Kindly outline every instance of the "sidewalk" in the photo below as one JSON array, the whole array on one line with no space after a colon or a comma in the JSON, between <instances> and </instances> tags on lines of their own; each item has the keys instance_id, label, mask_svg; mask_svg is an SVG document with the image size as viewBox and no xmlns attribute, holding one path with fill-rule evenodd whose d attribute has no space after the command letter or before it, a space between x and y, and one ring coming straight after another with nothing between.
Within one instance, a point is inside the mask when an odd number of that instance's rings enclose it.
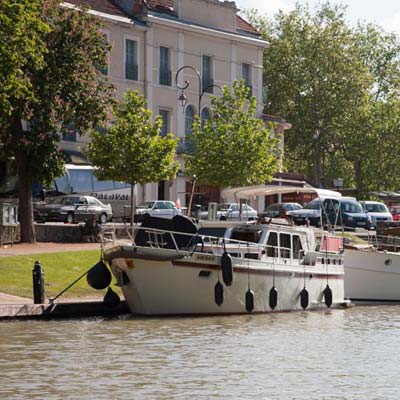
<instances>
[{"instance_id":1,"label":"sidewalk","mask_svg":"<svg viewBox=\"0 0 400 400\"><path fill-rule=\"evenodd\" d=\"M79 251L88 250L100 250L100 243L66 243L44 242L38 242L34 244L30 244L22 243L24 244L5 245L0 247L0 256L11 256L24 255L44 253L61 252Z\"/></svg>"}]
</instances>

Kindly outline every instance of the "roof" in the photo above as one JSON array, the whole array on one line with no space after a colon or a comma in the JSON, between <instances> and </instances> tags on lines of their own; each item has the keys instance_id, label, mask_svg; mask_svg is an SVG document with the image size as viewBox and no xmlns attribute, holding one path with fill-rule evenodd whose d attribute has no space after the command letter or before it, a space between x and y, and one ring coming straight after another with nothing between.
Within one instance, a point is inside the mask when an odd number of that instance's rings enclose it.
<instances>
[{"instance_id":1,"label":"roof","mask_svg":"<svg viewBox=\"0 0 400 400\"><path fill-rule=\"evenodd\" d=\"M127 16L117 4L117 2L113 0L65 0L65 2L76 6L85 6L95 11L102 12L108 14L120 16L127 17Z\"/></svg>"},{"instance_id":2,"label":"roof","mask_svg":"<svg viewBox=\"0 0 400 400\"><path fill-rule=\"evenodd\" d=\"M128 17L127 15L118 4L117 0L65 0L65 2L76 6L86 6L95 11L101 12L113 15ZM149 10L170 15L176 15L176 11L174 9L174 0L142 0L144 4ZM236 19L237 29L243 32L250 33L250 34L260 36L260 33L250 24L240 16L236 14Z\"/></svg>"},{"instance_id":3,"label":"roof","mask_svg":"<svg viewBox=\"0 0 400 400\"><path fill-rule=\"evenodd\" d=\"M175 14L174 5L174 0L143 0L147 8L154 11L167 13L170 14ZM240 16L236 14L236 24L238 30L260 36L260 33L250 24Z\"/></svg>"},{"instance_id":4,"label":"roof","mask_svg":"<svg viewBox=\"0 0 400 400\"><path fill-rule=\"evenodd\" d=\"M265 196L277 194L296 193L313 193L318 195L318 197L326 198L327 197L332 198L336 198L341 197L341 193L330 190L315 188L310 186L304 187L283 186L279 185L258 185L256 186L238 187L234 188L224 189L221 194L222 198L226 198L234 196L235 199L253 199L259 196Z\"/></svg>"},{"instance_id":5,"label":"roof","mask_svg":"<svg viewBox=\"0 0 400 400\"><path fill-rule=\"evenodd\" d=\"M236 19L237 29L243 31L253 34L260 35L260 33L249 23L240 16L238 15L236 15Z\"/></svg>"}]
</instances>

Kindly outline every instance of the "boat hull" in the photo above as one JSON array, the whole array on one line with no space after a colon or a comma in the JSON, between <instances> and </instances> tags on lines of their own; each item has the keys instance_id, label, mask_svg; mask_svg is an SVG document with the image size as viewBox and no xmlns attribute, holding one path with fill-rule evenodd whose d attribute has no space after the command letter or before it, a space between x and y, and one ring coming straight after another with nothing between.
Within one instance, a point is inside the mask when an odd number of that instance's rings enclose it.
<instances>
[{"instance_id":1,"label":"boat hull","mask_svg":"<svg viewBox=\"0 0 400 400\"><path fill-rule=\"evenodd\" d=\"M367 304L374 303L378 304L395 303L400 303L400 253L355 249L346 249L344 253L345 281L344 280L345 296L349 298L354 302L360 304Z\"/></svg>"},{"instance_id":2,"label":"boat hull","mask_svg":"<svg viewBox=\"0 0 400 400\"><path fill-rule=\"evenodd\" d=\"M246 308L245 295L249 288L254 292L254 313L264 313L274 311L291 311L303 309L300 303L300 293L305 286L309 294L309 303L307 309L327 309L324 300L323 292L328 283L332 291L333 299L332 307L342 307L348 304L344 301L343 272L343 265L317 266L309 266L267 263L261 260L252 260L233 258L233 281L231 286L223 285L223 303L219 306L215 303L214 288L219 279L222 283L222 275L219 256L200 253L169 260L164 260L124 257L119 253L117 258L109 257L111 268L122 288L127 303L134 314L159 316L174 315L194 315L239 314L247 313ZM276 308L272 310L269 304L269 292L274 285L278 291L278 300ZM124 272L126 277L122 278Z\"/></svg>"}]
</instances>

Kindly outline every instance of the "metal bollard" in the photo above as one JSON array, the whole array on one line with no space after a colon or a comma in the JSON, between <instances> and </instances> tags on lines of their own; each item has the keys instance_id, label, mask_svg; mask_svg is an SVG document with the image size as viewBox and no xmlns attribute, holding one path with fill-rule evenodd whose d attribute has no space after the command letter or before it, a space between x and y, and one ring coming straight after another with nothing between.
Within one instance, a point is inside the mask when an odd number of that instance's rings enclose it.
<instances>
[{"instance_id":1,"label":"metal bollard","mask_svg":"<svg viewBox=\"0 0 400 400\"><path fill-rule=\"evenodd\" d=\"M43 304L45 301L44 275L44 274L40 261L36 261L34 265L34 268L32 272L33 276L33 288L34 304Z\"/></svg>"}]
</instances>

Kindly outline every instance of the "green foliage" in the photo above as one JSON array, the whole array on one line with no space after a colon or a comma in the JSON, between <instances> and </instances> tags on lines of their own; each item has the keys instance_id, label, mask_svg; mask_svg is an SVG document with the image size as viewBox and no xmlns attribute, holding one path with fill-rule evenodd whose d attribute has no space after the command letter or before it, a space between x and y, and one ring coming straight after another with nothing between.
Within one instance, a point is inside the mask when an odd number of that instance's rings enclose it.
<instances>
[{"instance_id":1,"label":"green foliage","mask_svg":"<svg viewBox=\"0 0 400 400\"><path fill-rule=\"evenodd\" d=\"M118 104L114 107L113 114L116 120L107 129L105 134L95 131L91 131L91 141L88 146L87 155L92 164L97 167L96 176L100 179L106 180L108 179L125 182L134 185L138 183L142 184L170 179L176 175L179 166L175 160L175 152L177 140L172 133L164 137L159 135L162 122L161 118L157 117L155 122L152 122L151 111L145 108L145 99L138 91L128 91L125 95L125 101Z\"/></svg>"},{"instance_id":2,"label":"green foliage","mask_svg":"<svg viewBox=\"0 0 400 400\"><path fill-rule=\"evenodd\" d=\"M94 250L90 251L79 251L52 253L48 253L20 256L0 257L0 292L23 297L32 298L32 270L36 260L40 260L44 271L45 291L47 297L54 297L76 279L85 272L99 260L99 250ZM88 297L103 297L106 292L96 290L90 287L87 283L86 279L83 278L62 296L61 300L65 298ZM120 293L119 289L116 290Z\"/></svg>"},{"instance_id":3,"label":"green foliage","mask_svg":"<svg viewBox=\"0 0 400 400\"><path fill-rule=\"evenodd\" d=\"M18 102L32 101L34 97L33 90L29 75L23 73L28 67L32 70L38 70L44 67L44 56L47 51L44 36L49 33L50 27L42 20L36 17L40 14L42 3L41 1L22 0L18 1L12 0L2 0L0 3L0 36L2 39L0 45L0 126L4 127Z\"/></svg>"},{"instance_id":4,"label":"green foliage","mask_svg":"<svg viewBox=\"0 0 400 400\"><path fill-rule=\"evenodd\" d=\"M306 173L317 186L322 182L329 187L333 178L342 177L347 187L355 186L361 196L371 189L395 188L399 186L400 167L395 165L395 155L400 149L398 113L400 70L400 45L397 35L385 33L381 28L371 24L361 25L355 29L347 25L345 18L345 7L324 2L312 12L308 6L297 5L294 11L287 14L279 13L272 22L252 11L247 15L270 43L264 58L264 82L266 86L267 100L266 112L282 116L292 123L293 128L285 132L285 167L294 172ZM326 151L330 144L334 144L335 150L332 155ZM319 132L318 140L315 140L315 132Z\"/></svg>"},{"instance_id":5,"label":"green foliage","mask_svg":"<svg viewBox=\"0 0 400 400\"><path fill-rule=\"evenodd\" d=\"M57 147L61 132L65 132L73 126L78 133L82 133L91 126L98 124L106 118L107 104L112 98L114 91L98 70L106 65L106 46L100 30L102 22L84 11L80 12L60 6L60 0L44 0L24 1L8 0L0 3L0 19L6 21L6 25L0 24L1 37L12 38L1 42L0 49L3 77L0 84L1 113L0 120L4 129L0 133L0 138L8 155L14 155L19 162L18 169L29 182L38 181L50 181L62 172L63 162ZM23 130L22 120L29 120L29 130Z\"/></svg>"},{"instance_id":6,"label":"green foliage","mask_svg":"<svg viewBox=\"0 0 400 400\"><path fill-rule=\"evenodd\" d=\"M196 118L190 138L194 145L194 154L186 158L186 169L189 175L195 174L198 182L221 187L260 184L272 178L273 173L277 170L279 153L277 146L278 140L274 137L272 129L267 129L262 120L256 117L256 101L254 97L247 99L248 91L243 82L234 82L232 94L227 86L223 87L223 96L212 98L211 116L201 129L199 118Z\"/></svg>"},{"instance_id":7,"label":"green foliage","mask_svg":"<svg viewBox=\"0 0 400 400\"><path fill-rule=\"evenodd\" d=\"M61 6L61 0L5 0L0 2L0 59L0 139L6 155L14 158L20 181L20 205L21 235L23 241L34 241L32 216L31 193L32 183L36 181L49 182L63 173L63 160L57 146L61 133L73 127L79 133L85 132L88 128L98 125L106 119L109 105L114 97L114 89L100 71L107 63L107 47L101 30L102 22L84 10L77 10Z\"/></svg>"}]
</instances>

